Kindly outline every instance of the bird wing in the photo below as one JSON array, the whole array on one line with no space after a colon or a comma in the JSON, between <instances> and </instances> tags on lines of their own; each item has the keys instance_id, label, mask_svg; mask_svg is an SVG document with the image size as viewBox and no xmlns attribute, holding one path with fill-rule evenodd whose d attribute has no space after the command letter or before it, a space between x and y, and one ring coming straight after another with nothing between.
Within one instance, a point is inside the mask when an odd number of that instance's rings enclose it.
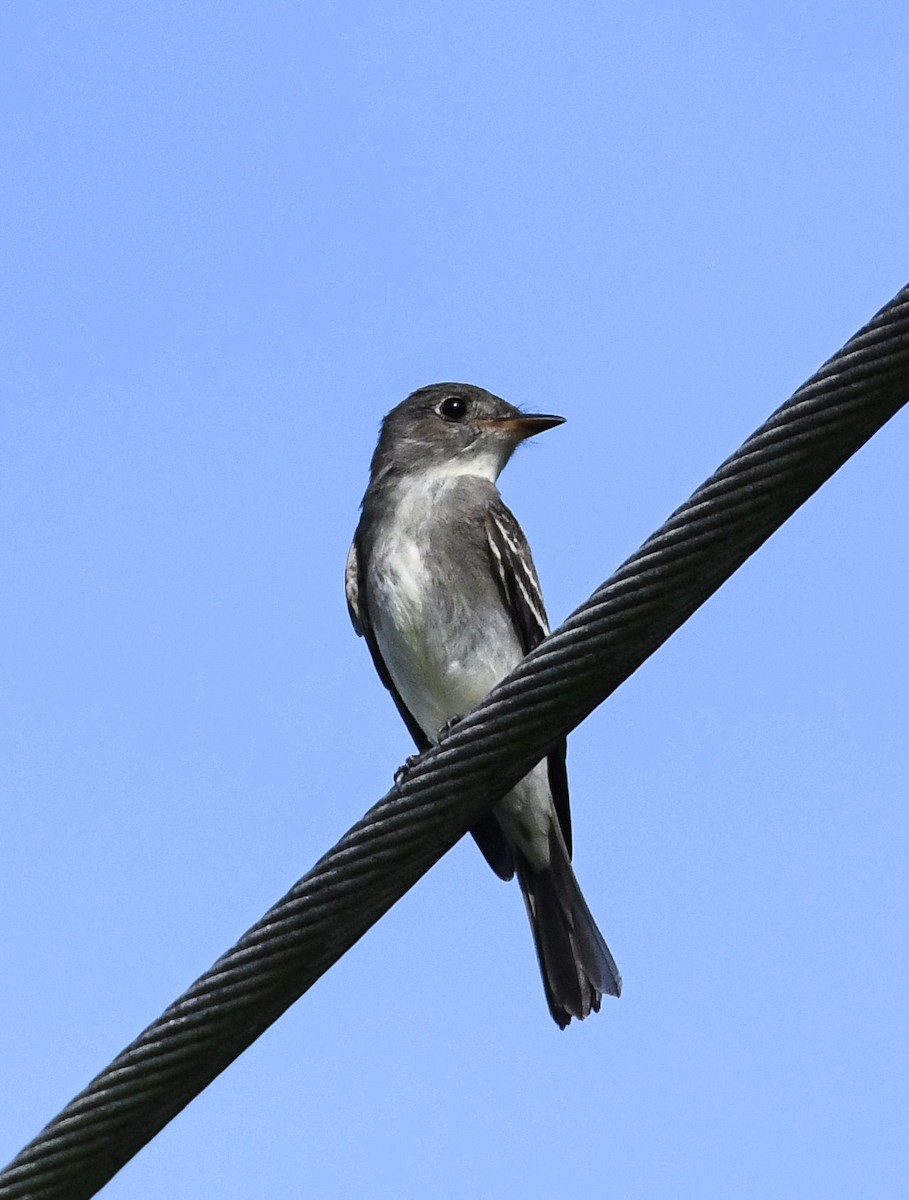
<instances>
[{"instance_id":1,"label":"bird wing","mask_svg":"<svg viewBox=\"0 0 909 1200\"><path fill-rule=\"evenodd\" d=\"M430 741L403 701L394 684L380 652L370 619L366 599L366 590L363 578L363 569L355 535L348 555L345 573L345 586L348 608L353 627L358 636L364 637L377 673L381 681L391 694L392 698L420 753L430 749Z\"/></svg>"},{"instance_id":2,"label":"bird wing","mask_svg":"<svg viewBox=\"0 0 909 1200\"><path fill-rule=\"evenodd\" d=\"M549 633L547 616L539 582L528 543L516 519L501 499L489 506L486 516L486 533L494 572L504 601L525 655L535 648ZM550 788L569 859L572 848L570 808L566 762L567 739L563 738L553 747L547 758Z\"/></svg>"}]
</instances>

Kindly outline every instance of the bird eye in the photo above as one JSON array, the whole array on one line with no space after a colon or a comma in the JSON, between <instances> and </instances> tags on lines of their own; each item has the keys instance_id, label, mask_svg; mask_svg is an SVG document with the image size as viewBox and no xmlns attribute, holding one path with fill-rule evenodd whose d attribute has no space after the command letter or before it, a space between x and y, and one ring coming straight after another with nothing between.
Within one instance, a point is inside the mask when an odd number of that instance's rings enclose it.
<instances>
[{"instance_id":1,"label":"bird eye","mask_svg":"<svg viewBox=\"0 0 909 1200\"><path fill-rule=\"evenodd\" d=\"M452 421L460 421L467 414L467 403L463 398L455 396L451 396L442 400L438 407L439 414L446 419Z\"/></svg>"}]
</instances>

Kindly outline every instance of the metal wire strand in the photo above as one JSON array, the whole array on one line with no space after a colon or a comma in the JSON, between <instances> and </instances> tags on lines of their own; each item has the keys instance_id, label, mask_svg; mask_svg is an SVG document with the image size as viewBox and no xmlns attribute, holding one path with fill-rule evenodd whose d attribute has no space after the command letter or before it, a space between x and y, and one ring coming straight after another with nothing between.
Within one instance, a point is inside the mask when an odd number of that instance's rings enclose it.
<instances>
[{"instance_id":1,"label":"metal wire strand","mask_svg":"<svg viewBox=\"0 0 909 1200\"><path fill-rule=\"evenodd\" d=\"M29 1144L0 1176L1 1200L75 1200L93 1195L178 1112L247 1047L398 900L556 740L578 724L666 640L811 494L909 399L909 285L732 455L606 583L508 677L351 830L227 953L105 1069Z\"/></svg>"}]
</instances>

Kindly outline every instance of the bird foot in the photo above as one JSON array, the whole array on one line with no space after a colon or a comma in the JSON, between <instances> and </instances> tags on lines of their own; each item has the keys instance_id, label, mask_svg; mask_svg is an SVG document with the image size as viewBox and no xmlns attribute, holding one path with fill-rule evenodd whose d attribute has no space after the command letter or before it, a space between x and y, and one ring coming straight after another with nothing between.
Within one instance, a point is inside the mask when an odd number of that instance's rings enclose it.
<instances>
[{"instance_id":1,"label":"bird foot","mask_svg":"<svg viewBox=\"0 0 909 1200\"><path fill-rule=\"evenodd\" d=\"M409 756L401 766L395 771L394 780L396 787L400 788L406 780L416 764L422 759L423 754L415 754ZM456 715L447 722L439 731L437 744L441 744L447 737L462 718L461 715Z\"/></svg>"},{"instance_id":2,"label":"bird foot","mask_svg":"<svg viewBox=\"0 0 909 1200\"><path fill-rule=\"evenodd\" d=\"M438 738L440 744L451 734L456 726L462 719L462 713L449 719L439 731Z\"/></svg>"},{"instance_id":3,"label":"bird foot","mask_svg":"<svg viewBox=\"0 0 909 1200\"><path fill-rule=\"evenodd\" d=\"M414 767L420 760L422 754L415 754L407 757L404 763L394 772L394 783L397 788L401 787Z\"/></svg>"}]
</instances>

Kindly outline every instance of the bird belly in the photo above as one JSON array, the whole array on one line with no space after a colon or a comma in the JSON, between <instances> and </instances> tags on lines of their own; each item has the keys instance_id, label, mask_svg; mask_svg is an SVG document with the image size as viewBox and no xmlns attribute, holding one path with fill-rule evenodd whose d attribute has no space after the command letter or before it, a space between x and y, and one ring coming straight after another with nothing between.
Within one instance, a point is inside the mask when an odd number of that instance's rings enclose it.
<instances>
[{"instance_id":1,"label":"bird belly","mask_svg":"<svg viewBox=\"0 0 909 1200\"><path fill-rule=\"evenodd\" d=\"M489 578L490 595L476 581L458 580L456 584L428 564L414 538L397 537L392 547L386 544L374 558L371 574L369 605L380 652L403 702L431 741L437 742L439 730L450 720L472 709L522 658L518 642Z\"/></svg>"},{"instance_id":2,"label":"bird belly","mask_svg":"<svg viewBox=\"0 0 909 1200\"><path fill-rule=\"evenodd\" d=\"M491 575L458 580L457 586L429 566L414 538L397 536L394 542L377 545L369 576L369 607L379 651L402 701L432 743L438 743L440 730L450 721L474 708L524 657L518 639ZM536 869L543 869L549 862L549 833L554 817L545 759L512 789L493 809L508 836Z\"/></svg>"},{"instance_id":3,"label":"bird belly","mask_svg":"<svg viewBox=\"0 0 909 1200\"><path fill-rule=\"evenodd\" d=\"M416 575L410 574L407 586L390 588L384 603L376 607L375 632L381 654L403 702L431 741L437 742L439 732L449 721L474 708L517 662L520 656L507 656L495 647L480 643L470 628L470 615L465 613L459 622L444 620L444 603L434 598L432 586L422 586Z\"/></svg>"}]
</instances>

